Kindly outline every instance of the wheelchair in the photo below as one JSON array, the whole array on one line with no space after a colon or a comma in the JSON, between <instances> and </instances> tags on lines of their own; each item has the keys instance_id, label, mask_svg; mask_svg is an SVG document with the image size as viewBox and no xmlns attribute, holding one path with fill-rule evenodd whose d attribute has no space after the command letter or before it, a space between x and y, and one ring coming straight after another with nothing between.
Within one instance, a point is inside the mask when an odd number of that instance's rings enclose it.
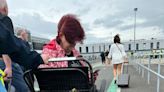
<instances>
[{"instance_id":1,"label":"wheelchair","mask_svg":"<svg viewBox=\"0 0 164 92\"><path fill-rule=\"evenodd\" d=\"M97 89L95 83L93 70L91 64L85 59L81 57L75 58L77 57L66 57L64 58L54 58L49 60L49 62L53 62L66 61L70 62L73 61L79 61L81 60L85 62L87 66L79 66L75 65L70 67L52 68L40 68L32 70L28 70L24 73L24 77L25 81L32 92L104 92L105 90L105 82L107 81L102 81L100 90ZM36 78L39 86L40 91L36 91L34 88L34 80L33 76L34 74Z\"/></svg>"}]
</instances>

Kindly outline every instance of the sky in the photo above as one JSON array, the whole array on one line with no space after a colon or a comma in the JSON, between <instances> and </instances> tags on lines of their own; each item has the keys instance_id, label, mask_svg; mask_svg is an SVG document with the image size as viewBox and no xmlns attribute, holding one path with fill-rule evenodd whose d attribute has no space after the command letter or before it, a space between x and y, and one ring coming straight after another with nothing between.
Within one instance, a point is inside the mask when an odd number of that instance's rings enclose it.
<instances>
[{"instance_id":1,"label":"sky","mask_svg":"<svg viewBox=\"0 0 164 92\"><path fill-rule=\"evenodd\" d=\"M162 37L164 34L164 0L7 0L9 9L9 15L13 21L14 26L17 27L21 27L25 28L29 30L33 36L36 36L51 39L55 38L57 34L57 25L61 17L66 14L75 14L79 18L83 28L84 28L86 35L84 43L92 43L109 42L113 41L113 37L117 34L120 34L121 41L125 41L134 40L134 24L135 14L136 12L136 30L135 32L136 40L143 39L150 39L152 38L163 39ZM134 8L139 8L135 13L134 9Z\"/></svg>"}]
</instances>

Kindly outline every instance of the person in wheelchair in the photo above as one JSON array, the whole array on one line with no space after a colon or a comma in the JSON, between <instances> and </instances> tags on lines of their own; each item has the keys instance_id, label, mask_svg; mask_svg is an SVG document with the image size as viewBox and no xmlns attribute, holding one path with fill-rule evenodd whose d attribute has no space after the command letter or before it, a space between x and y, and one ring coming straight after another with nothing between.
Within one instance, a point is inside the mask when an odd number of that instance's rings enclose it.
<instances>
[{"instance_id":1,"label":"person in wheelchair","mask_svg":"<svg viewBox=\"0 0 164 92\"><path fill-rule=\"evenodd\" d=\"M44 61L49 61L47 60L51 58L70 57L76 57L80 56L80 55L79 51L75 49L76 44L78 43L82 43L85 37L85 33L79 21L76 17L77 16L70 14L66 14L68 15L63 16L59 22L58 25L58 36L57 34L56 39L54 39L47 44L43 47L42 56L42 57ZM64 61L60 62L50 62L47 64L43 64L38 67L41 68L57 68L64 67L81 66L85 66L84 62L82 61L73 61L71 62ZM95 81L98 75L98 71L95 71L94 74L94 79Z\"/></svg>"},{"instance_id":2,"label":"person in wheelchair","mask_svg":"<svg viewBox=\"0 0 164 92\"><path fill-rule=\"evenodd\" d=\"M60 57L76 57L80 55L80 54L75 48L75 47L77 43L82 43L85 37L85 33L79 21L76 17L77 16L70 14L66 14L68 15L63 16L59 22L58 25L58 35L57 33L56 39L54 39L48 43L48 44L43 47L42 56L43 60L46 61L51 58ZM49 68L66 67L71 66L71 63L66 62L68 61L65 61L61 62L51 62L47 64L43 64L38 67L40 68ZM84 64L81 60L80 63L75 62L78 64L84 66Z\"/></svg>"}]
</instances>

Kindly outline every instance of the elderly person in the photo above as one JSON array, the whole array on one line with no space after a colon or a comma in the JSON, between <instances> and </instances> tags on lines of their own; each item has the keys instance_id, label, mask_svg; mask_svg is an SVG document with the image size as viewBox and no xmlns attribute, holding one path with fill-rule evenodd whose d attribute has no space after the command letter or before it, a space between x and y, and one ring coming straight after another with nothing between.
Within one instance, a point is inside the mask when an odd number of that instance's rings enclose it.
<instances>
[{"instance_id":1,"label":"elderly person","mask_svg":"<svg viewBox=\"0 0 164 92\"><path fill-rule=\"evenodd\" d=\"M80 54L75 48L76 44L78 43L82 43L83 40L85 36L85 33L79 21L76 17L75 15L67 14L62 17L58 24L58 34L55 39L54 39L47 44L47 45L43 47L43 50L42 55L44 60L46 61L51 58L62 57L69 57L74 56L76 57L80 55ZM46 68L63 67L67 67L71 66L72 63L70 62L64 61L62 62L53 62L46 64L40 66L40 68ZM82 61L80 63L76 62L78 64L83 66L84 65Z\"/></svg>"},{"instance_id":2,"label":"elderly person","mask_svg":"<svg viewBox=\"0 0 164 92\"><path fill-rule=\"evenodd\" d=\"M3 56L3 60L0 60L0 68L3 69L7 77L5 78L8 78L9 73L11 72L12 81L11 84L15 89L16 92L23 92L21 91L26 92L28 92L29 89L25 82L23 78L23 73L22 69L19 64L18 64L14 62L12 62L12 64L10 63L9 62L11 70L8 70L9 72L6 72L6 69L8 69L8 66L6 65L9 65L3 62L7 62L8 64L9 60L8 62ZM10 61L11 62L11 59L9 59Z\"/></svg>"},{"instance_id":3,"label":"elderly person","mask_svg":"<svg viewBox=\"0 0 164 92\"><path fill-rule=\"evenodd\" d=\"M30 51L31 50L30 45L28 42L29 34L28 36L28 31L26 29L22 28L17 28L15 32L16 32L17 37L21 39L27 47Z\"/></svg>"},{"instance_id":4,"label":"elderly person","mask_svg":"<svg viewBox=\"0 0 164 92\"><path fill-rule=\"evenodd\" d=\"M11 19L7 16L8 12L8 10L6 0L0 0L0 6L1 4L0 12L1 10L0 15L0 54L8 54L10 57L12 61L16 62L25 67L29 69L33 69L38 67L40 64L47 63L49 62L47 61L44 62L42 58L39 53L35 52L37 51L32 51L28 50L24 44L20 39L15 36L14 35L13 27Z\"/></svg>"},{"instance_id":5,"label":"elderly person","mask_svg":"<svg viewBox=\"0 0 164 92\"><path fill-rule=\"evenodd\" d=\"M12 31L8 31L11 33L15 33L14 32L13 30L12 32L13 28L12 22L8 22L11 21L4 17L8 15L8 9L7 4L5 0L0 0L0 20L1 22L6 24L6 27L10 30ZM6 54L0 54L0 66L3 70L4 68L4 71L6 75L5 79L8 77L12 77L12 74L11 61L10 57ZM5 67L4 65L5 62Z\"/></svg>"},{"instance_id":6,"label":"elderly person","mask_svg":"<svg viewBox=\"0 0 164 92\"><path fill-rule=\"evenodd\" d=\"M0 68L4 70L5 74L6 74L5 79L6 80L10 77L12 77L12 86L14 86L16 91L17 92L21 92L23 91L28 92L28 87L25 82L23 78L23 73L21 67L16 63L12 62L11 58L7 55L9 54L1 54L0 57ZM8 11L7 4L5 0L0 0L0 18L2 22L3 23L4 23L9 30L10 33L13 34L14 34L13 27L11 20L9 20L6 16L8 15ZM7 29L6 31L8 31Z\"/></svg>"}]
</instances>

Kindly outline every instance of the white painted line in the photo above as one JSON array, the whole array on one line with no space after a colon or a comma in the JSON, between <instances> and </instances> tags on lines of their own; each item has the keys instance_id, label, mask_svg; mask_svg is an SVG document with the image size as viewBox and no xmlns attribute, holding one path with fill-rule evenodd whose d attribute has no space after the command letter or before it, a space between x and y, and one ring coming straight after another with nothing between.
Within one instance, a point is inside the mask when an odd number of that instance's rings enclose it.
<instances>
[{"instance_id":1,"label":"white painted line","mask_svg":"<svg viewBox=\"0 0 164 92\"><path fill-rule=\"evenodd\" d=\"M121 92L121 88L118 87L117 90L117 92Z\"/></svg>"}]
</instances>

